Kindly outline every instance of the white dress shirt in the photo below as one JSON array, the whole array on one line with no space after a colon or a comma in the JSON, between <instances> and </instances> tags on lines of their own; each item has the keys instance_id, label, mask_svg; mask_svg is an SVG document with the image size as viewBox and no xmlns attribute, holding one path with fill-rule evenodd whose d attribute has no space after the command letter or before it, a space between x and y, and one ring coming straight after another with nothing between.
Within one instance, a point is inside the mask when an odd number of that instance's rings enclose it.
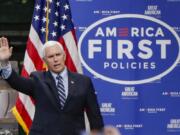
<instances>
[{"instance_id":1,"label":"white dress shirt","mask_svg":"<svg viewBox=\"0 0 180 135\"><path fill-rule=\"evenodd\" d=\"M60 74L62 78L65 91L66 99L68 95L68 74L66 66L64 69ZM56 87L57 86L58 80L56 78L58 74L51 71L51 73L56 83Z\"/></svg>"}]
</instances>

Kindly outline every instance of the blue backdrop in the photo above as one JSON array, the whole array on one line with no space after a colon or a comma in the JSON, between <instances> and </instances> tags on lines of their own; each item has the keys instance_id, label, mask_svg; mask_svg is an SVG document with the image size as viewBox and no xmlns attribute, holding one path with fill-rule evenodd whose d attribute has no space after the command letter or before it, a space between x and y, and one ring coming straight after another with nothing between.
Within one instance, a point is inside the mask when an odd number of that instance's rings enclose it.
<instances>
[{"instance_id":1,"label":"blue backdrop","mask_svg":"<svg viewBox=\"0 0 180 135\"><path fill-rule=\"evenodd\" d=\"M123 0L70 0L70 1L74 23L76 27L77 36L79 43L79 55L80 53L84 73L92 78L98 96L98 100L100 105L105 124L110 124L116 126L121 131L122 135L180 135L180 81L179 77L180 73L180 66L179 62L180 54L180 41L179 37L180 33L180 19L179 15L180 11L180 0Z\"/></svg>"}]
</instances>

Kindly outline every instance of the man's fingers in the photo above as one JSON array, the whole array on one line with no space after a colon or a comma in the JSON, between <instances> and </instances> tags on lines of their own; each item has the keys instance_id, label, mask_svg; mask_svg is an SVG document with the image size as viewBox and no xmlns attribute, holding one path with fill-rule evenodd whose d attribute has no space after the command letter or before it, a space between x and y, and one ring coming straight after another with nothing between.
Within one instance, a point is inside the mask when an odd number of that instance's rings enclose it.
<instances>
[{"instance_id":1,"label":"man's fingers","mask_svg":"<svg viewBox=\"0 0 180 135\"><path fill-rule=\"evenodd\" d=\"M8 43L7 38L3 37L2 38L2 46L8 46Z\"/></svg>"},{"instance_id":2,"label":"man's fingers","mask_svg":"<svg viewBox=\"0 0 180 135\"><path fill-rule=\"evenodd\" d=\"M3 37L1 37L0 40L0 47L4 46L8 46L8 42L7 38Z\"/></svg>"},{"instance_id":3,"label":"man's fingers","mask_svg":"<svg viewBox=\"0 0 180 135\"><path fill-rule=\"evenodd\" d=\"M9 46L8 40L9 39L5 38L4 39L5 46Z\"/></svg>"},{"instance_id":4,"label":"man's fingers","mask_svg":"<svg viewBox=\"0 0 180 135\"><path fill-rule=\"evenodd\" d=\"M2 45L2 38L0 38L0 48Z\"/></svg>"},{"instance_id":5,"label":"man's fingers","mask_svg":"<svg viewBox=\"0 0 180 135\"><path fill-rule=\"evenodd\" d=\"M12 55L13 47L10 47L10 51L9 49L10 53L10 57Z\"/></svg>"}]
</instances>

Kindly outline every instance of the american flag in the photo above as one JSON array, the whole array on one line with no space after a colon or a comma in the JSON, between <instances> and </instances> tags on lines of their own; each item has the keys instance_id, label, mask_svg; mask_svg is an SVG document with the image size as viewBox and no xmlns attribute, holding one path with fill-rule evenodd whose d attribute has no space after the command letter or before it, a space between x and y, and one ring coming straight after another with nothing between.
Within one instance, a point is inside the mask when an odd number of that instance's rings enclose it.
<instances>
[{"instance_id":1,"label":"american flag","mask_svg":"<svg viewBox=\"0 0 180 135\"><path fill-rule=\"evenodd\" d=\"M21 75L25 77L29 77L30 73L37 70L44 70L44 63L42 59L42 48L44 43L48 40L55 40L61 43L66 53L66 66L67 66L69 70L76 72L82 72L80 61L78 56L77 45L75 34L74 26L72 22L70 7L68 0L36 0L35 3L31 26L25 54L24 62L22 71ZM18 98L16 102L16 106L13 109L13 113L20 124L26 133L28 134L29 130L31 126L34 115L35 109L35 103L32 98L21 93L19 93Z\"/></svg>"}]
</instances>

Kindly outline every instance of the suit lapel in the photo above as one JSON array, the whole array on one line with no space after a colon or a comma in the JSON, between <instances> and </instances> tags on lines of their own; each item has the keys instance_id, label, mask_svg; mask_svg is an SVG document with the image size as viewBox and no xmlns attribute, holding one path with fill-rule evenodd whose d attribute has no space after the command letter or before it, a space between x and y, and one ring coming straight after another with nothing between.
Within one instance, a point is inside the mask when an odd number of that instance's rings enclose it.
<instances>
[{"instance_id":1,"label":"suit lapel","mask_svg":"<svg viewBox=\"0 0 180 135\"><path fill-rule=\"evenodd\" d=\"M69 102L72 96L76 89L75 87L76 85L76 81L73 75L69 70L68 73L68 96L65 103L64 108L65 109Z\"/></svg>"},{"instance_id":2,"label":"suit lapel","mask_svg":"<svg viewBox=\"0 0 180 135\"><path fill-rule=\"evenodd\" d=\"M49 89L45 89L45 91L47 95L55 107L59 110L60 110L60 106L62 106L60 104L58 95L57 90L56 84L53 77L49 71L47 72L46 73L45 77L44 82L48 85Z\"/></svg>"},{"instance_id":3,"label":"suit lapel","mask_svg":"<svg viewBox=\"0 0 180 135\"><path fill-rule=\"evenodd\" d=\"M47 73L46 71L44 82L48 85L49 89L45 89L45 91L47 95L51 101L54 106L60 111L62 110L60 109L61 107L59 100L58 94L57 91L58 91L56 85L56 84L53 77L49 71ZM68 95L64 106L63 109L65 109L69 102L72 96L76 89L76 81L73 75L69 70L68 73Z\"/></svg>"}]
</instances>

